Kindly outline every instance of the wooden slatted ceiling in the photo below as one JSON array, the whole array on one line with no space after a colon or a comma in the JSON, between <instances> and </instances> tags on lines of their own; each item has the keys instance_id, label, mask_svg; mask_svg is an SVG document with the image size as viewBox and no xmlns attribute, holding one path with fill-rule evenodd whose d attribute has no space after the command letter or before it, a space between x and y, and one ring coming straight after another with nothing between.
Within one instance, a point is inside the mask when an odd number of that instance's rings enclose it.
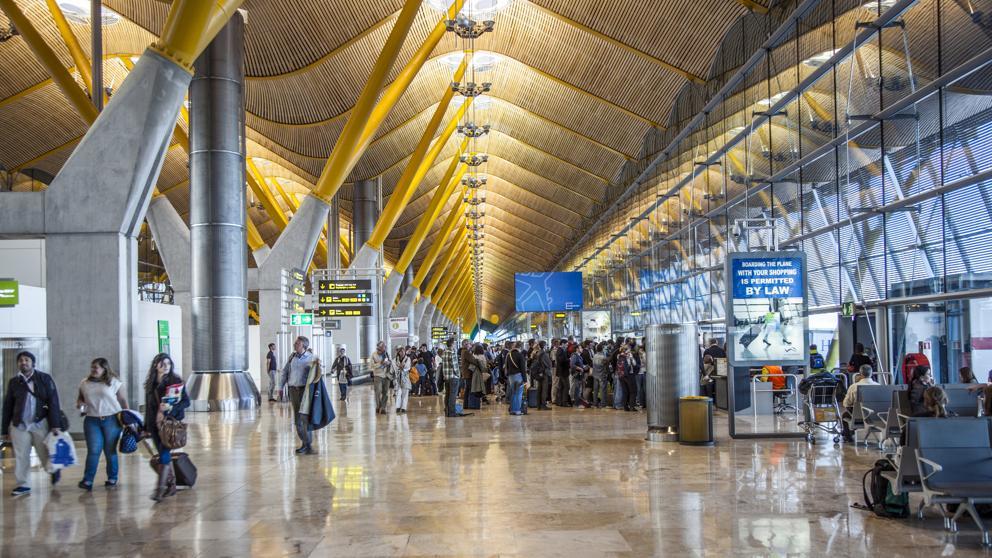
<instances>
[{"instance_id":1,"label":"wooden slatted ceiling","mask_svg":"<svg viewBox=\"0 0 992 558\"><path fill-rule=\"evenodd\" d=\"M702 74L724 31L744 10L731 0L704 0L704 26L696 10L679 10L662 0L609 2L611 10L596 0L536 0L541 6L518 0L497 18L497 32L477 41L476 48L504 54L506 60L486 79L494 82L494 103L485 120L495 129L479 146L492 160L481 170L491 175L487 231L506 254L527 247L528 257L545 261L555 257L604 197L607 184L626 159L639 151L641 139L653 122L664 121L685 78L676 71L645 59L581 28L587 26L668 62L673 51L679 68ZM375 0L332 7L320 0L289 0L277 3L249 0L247 6L248 134L275 164L266 174L295 176L303 189L310 186L321 169L388 31L401 0ZM433 61L418 78L378 133L376 143L356 167L356 178L382 174L384 192L390 193L437 99L451 77L449 69ZM106 4L137 24L123 22L108 29L108 53L140 52L162 25L167 4L153 0L110 0ZM450 140L386 246L409 235L426 206L460 138ZM38 150L41 154L73 139L64 127L60 135L40 136L36 145L0 146L0 160L22 158ZM440 17L438 13L424 9L392 71L394 76ZM21 79L5 81L13 94L46 79L37 64L26 64L33 70L16 74L0 63L0 71ZM185 178L186 154L174 149L167 158L162 181L180 185ZM52 45L56 45L67 67L71 63L56 32L36 6L30 6ZM67 105L49 85L27 97L37 104ZM167 194L177 206L189 204L186 189L176 187ZM434 54L439 55L462 48L449 34ZM56 149L45 165L55 171L64 155ZM13 40L13 46L0 45L0 54L27 52ZM271 223L261 222L262 235L272 238ZM350 188L341 191L347 209ZM253 210L253 220L265 218Z\"/></svg>"},{"instance_id":2,"label":"wooden slatted ceiling","mask_svg":"<svg viewBox=\"0 0 992 558\"><path fill-rule=\"evenodd\" d=\"M484 79L492 79L494 99L503 100L597 141L613 149L632 155L639 150L641 138L650 126L616 108L590 98L539 73L535 69L507 57L490 76L483 74ZM282 125L249 110L248 124L291 150L310 156L326 158L347 118L338 113L311 124ZM436 103L451 78L450 70L436 59L425 66L408 91L381 128L378 137ZM248 92L254 88L254 84L249 83Z\"/></svg>"}]
</instances>

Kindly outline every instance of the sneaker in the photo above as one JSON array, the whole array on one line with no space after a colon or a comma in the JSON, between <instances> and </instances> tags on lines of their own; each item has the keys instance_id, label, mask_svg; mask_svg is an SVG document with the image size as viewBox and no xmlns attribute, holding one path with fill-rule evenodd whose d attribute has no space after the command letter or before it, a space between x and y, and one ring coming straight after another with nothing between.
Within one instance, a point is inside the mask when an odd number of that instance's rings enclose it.
<instances>
[{"instance_id":1,"label":"sneaker","mask_svg":"<svg viewBox=\"0 0 992 558\"><path fill-rule=\"evenodd\" d=\"M105 488L110 489L116 488L119 481L115 480L109 480L104 483Z\"/></svg>"},{"instance_id":2,"label":"sneaker","mask_svg":"<svg viewBox=\"0 0 992 558\"><path fill-rule=\"evenodd\" d=\"M303 453L303 454L308 455L315 455L317 452L311 447L306 447L304 452Z\"/></svg>"},{"instance_id":3,"label":"sneaker","mask_svg":"<svg viewBox=\"0 0 992 558\"><path fill-rule=\"evenodd\" d=\"M10 494L13 497L17 497L30 494L32 488L25 486L20 486L13 489Z\"/></svg>"},{"instance_id":4,"label":"sneaker","mask_svg":"<svg viewBox=\"0 0 992 558\"><path fill-rule=\"evenodd\" d=\"M80 481L77 485L80 489L87 491L92 491L93 485L89 484L84 481Z\"/></svg>"},{"instance_id":5,"label":"sneaker","mask_svg":"<svg viewBox=\"0 0 992 558\"><path fill-rule=\"evenodd\" d=\"M51 483L53 486L55 485L60 481L61 477L61 470L56 470L55 472L51 473Z\"/></svg>"},{"instance_id":6,"label":"sneaker","mask_svg":"<svg viewBox=\"0 0 992 558\"><path fill-rule=\"evenodd\" d=\"M307 447L306 446L302 446L294 451L297 454L302 454L306 453L307 449Z\"/></svg>"}]
</instances>

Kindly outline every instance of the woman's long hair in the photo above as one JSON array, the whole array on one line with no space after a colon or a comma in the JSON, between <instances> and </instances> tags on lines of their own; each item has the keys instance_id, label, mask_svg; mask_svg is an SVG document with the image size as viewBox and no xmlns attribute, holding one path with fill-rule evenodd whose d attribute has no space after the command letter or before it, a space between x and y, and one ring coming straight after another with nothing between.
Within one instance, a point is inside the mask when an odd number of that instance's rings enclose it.
<instances>
[{"instance_id":1,"label":"woman's long hair","mask_svg":"<svg viewBox=\"0 0 992 558\"><path fill-rule=\"evenodd\" d=\"M943 389L938 386L934 386L926 389L924 393L924 407L933 414L934 417L942 418L948 416L946 408L949 399Z\"/></svg>"},{"instance_id":2,"label":"woman's long hair","mask_svg":"<svg viewBox=\"0 0 992 558\"><path fill-rule=\"evenodd\" d=\"M930 369L926 366L919 365L914 368L912 372L911 383L915 383L923 378Z\"/></svg>"},{"instance_id":3,"label":"woman's long hair","mask_svg":"<svg viewBox=\"0 0 992 558\"><path fill-rule=\"evenodd\" d=\"M157 367L162 361L168 359L169 361L169 374L174 374L174 362L168 353L160 353L153 358L144 384L144 388L146 392L152 390L157 384Z\"/></svg>"},{"instance_id":4,"label":"woman's long hair","mask_svg":"<svg viewBox=\"0 0 992 558\"><path fill-rule=\"evenodd\" d=\"M95 364L104 370L102 376L98 379L109 386L113 380L119 377L117 373L112 369L107 359L99 356L98 358L94 359L91 364Z\"/></svg>"}]
</instances>

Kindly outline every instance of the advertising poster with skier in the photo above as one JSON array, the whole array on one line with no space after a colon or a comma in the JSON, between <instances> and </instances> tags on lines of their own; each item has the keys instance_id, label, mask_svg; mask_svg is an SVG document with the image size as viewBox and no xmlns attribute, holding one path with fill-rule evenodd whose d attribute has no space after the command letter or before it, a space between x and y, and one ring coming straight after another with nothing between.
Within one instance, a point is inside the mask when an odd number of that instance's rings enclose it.
<instances>
[{"instance_id":1,"label":"advertising poster with skier","mask_svg":"<svg viewBox=\"0 0 992 558\"><path fill-rule=\"evenodd\" d=\"M732 366L789 365L805 365L807 358L807 310L805 254L798 252L749 252L728 254L726 275L728 283L727 326L729 335L728 356Z\"/></svg>"}]
</instances>

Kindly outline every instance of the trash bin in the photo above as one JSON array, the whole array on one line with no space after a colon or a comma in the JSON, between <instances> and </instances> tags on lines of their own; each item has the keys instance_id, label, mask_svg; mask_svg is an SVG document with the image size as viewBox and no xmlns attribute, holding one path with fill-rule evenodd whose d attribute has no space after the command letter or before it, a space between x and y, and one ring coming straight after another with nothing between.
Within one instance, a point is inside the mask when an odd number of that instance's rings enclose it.
<instances>
[{"instance_id":1,"label":"trash bin","mask_svg":"<svg viewBox=\"0 0 992 558\"><path fill-rule=\"evenodd\" d=\"M686 396L679 399L679 416L678 435L680 444L689 445L709 446L714 444L713 433L713 416L712 401L709 397L699 396Z\"/></svg>"}]
</instances>

